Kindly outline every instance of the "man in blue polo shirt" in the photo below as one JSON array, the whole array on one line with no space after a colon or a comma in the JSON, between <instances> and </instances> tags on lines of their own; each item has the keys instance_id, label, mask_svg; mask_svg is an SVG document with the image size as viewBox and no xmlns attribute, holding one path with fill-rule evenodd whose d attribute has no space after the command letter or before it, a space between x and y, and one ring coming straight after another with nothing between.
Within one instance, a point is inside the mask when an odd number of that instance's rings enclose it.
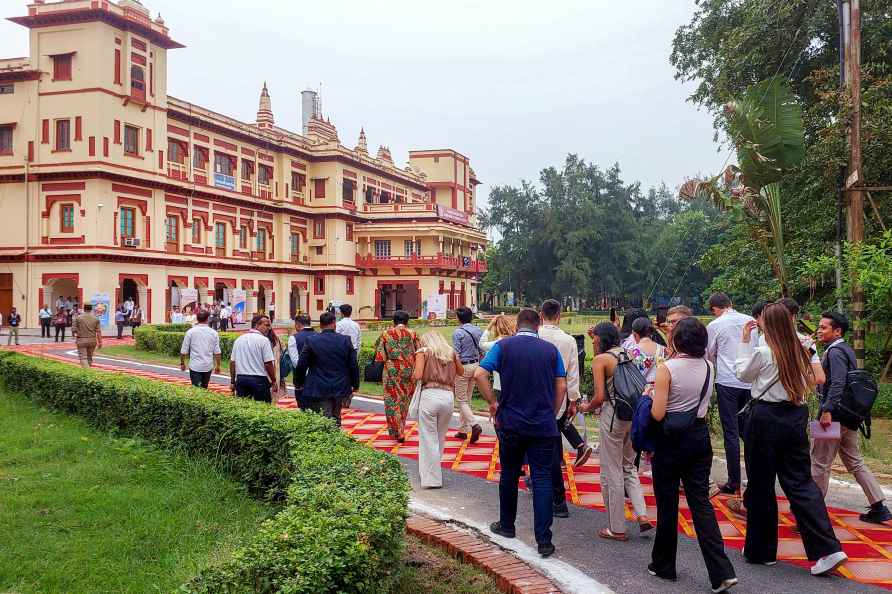
<instances>
[{"instance_id":1,"label":"man in blue polo shirt","mask_svg":"<svg viewBox=\"0 0 892 594\"><path fill-rule=\"evenodd\" d=\"M519 311L517 319L518 334L495 343L473 375L483 396L490 405L490 415L493 419L499 439L501 472L499 488L500 506L500 520L490 525L491 532L514 539L520 471L526 455L532 479L535 535L540 555L546 558L554 553L551 528L553 517L551 466L559 432L555 420L566 393L566 373L561 355L555 346L538 338L539 314L530 308ZM495 400L489 377L494 371L500 373L501 391L499 401Z\"/></svg>"}]
</instances>

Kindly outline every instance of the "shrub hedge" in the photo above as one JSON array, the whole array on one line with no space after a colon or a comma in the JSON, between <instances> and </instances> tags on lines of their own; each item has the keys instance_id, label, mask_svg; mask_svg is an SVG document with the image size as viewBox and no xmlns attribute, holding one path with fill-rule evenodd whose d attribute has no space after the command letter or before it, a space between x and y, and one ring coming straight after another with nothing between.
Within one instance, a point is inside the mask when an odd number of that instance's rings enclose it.
<instances>
[{"instance_id":1,"label":"shrub hedge","mask_svg":"<svg viewBox=\"0 0 892 594\"><path fill-rule=\"evenodd\" d=\"M145 379L74 367L63 363L3 351L0 355L0 379L7 388L24 394L43 405L80 416L101 429L122 431L213 462L243 483L253 495L269 499L286 499L283 511L260 526L255 536L225 561L205 569L180 588L181 594L242 593L246 592L294 594L339 592L386 593L402 551L409 486L398 460L362 445L336 429L331 421L312 414L274 409L267 405Z\"/></svg>"},{"instance_id":2,"label":"shrub hedge","mask_svg":"<svg viewBox=\"0 0 892 594\"><path fill-rule=\"evenodd\" d=\"M185 333L192 326L188 324L169 324L167 325L143 325L134 330L135 344L138 349L176 357L180 356L180 350ZM221 357L225 360L230 357L232 346L239 333L220 332Z\"/></svg>"}]
</instances>

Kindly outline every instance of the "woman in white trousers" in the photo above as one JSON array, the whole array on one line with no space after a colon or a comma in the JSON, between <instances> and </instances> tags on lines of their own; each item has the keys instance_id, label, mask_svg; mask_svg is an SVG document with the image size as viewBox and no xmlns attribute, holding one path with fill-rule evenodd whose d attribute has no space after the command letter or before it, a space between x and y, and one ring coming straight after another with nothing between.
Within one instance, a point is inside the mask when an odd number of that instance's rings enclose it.
<instances>
[{"instance_id":1,"label":"woman in white trousers","mask_svg":"<svg viewBox=\"0 0 892 594\"><path fill-rule=\"evenodd\" d=\"M464 370L460 360L454 350L437 331L430 331L421 337L421 348L416 353L413 379L422 384L417 419L419 438L419 471L422 488L442 488L442 473L441 462L447 433L454 408L454 382L456 375L461 375Z\"/></svg>"}]
</instances>

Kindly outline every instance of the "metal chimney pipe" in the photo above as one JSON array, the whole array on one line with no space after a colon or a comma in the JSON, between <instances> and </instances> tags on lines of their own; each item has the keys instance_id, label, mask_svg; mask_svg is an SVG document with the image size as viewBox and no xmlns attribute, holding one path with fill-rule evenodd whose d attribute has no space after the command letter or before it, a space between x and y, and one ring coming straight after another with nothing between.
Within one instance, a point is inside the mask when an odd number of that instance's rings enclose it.
<instances>
[{"instance_id":1,"label":"metal chimney pipe","mask_svg":"<svg viewBox=\"0 0 892 594\"><path fill-rule=\"evenodd\" d=\"M312 116L316 114L317 97L317 93L309 88L301 92L302 122L302 132L305 136L308 131L308 124Z\"/></svg>"}]
</instances>

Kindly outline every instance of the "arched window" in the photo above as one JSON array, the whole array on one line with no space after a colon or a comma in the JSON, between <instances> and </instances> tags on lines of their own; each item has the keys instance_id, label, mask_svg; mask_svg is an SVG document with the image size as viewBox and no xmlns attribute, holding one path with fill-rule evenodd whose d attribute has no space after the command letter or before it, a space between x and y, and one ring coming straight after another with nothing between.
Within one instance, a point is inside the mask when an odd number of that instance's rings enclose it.
<instances>
[{"instance_id":1,"label":"arched window","mask_svg":"<svg viewBox=\"0 0 892 594\"><path fill-rule=\"evenodd\" d=\"M145 100L146 89L144 72L143 68L137 65L133 65L131 68L131 96L141 100Z\"/></svg>"}]
</instances>

